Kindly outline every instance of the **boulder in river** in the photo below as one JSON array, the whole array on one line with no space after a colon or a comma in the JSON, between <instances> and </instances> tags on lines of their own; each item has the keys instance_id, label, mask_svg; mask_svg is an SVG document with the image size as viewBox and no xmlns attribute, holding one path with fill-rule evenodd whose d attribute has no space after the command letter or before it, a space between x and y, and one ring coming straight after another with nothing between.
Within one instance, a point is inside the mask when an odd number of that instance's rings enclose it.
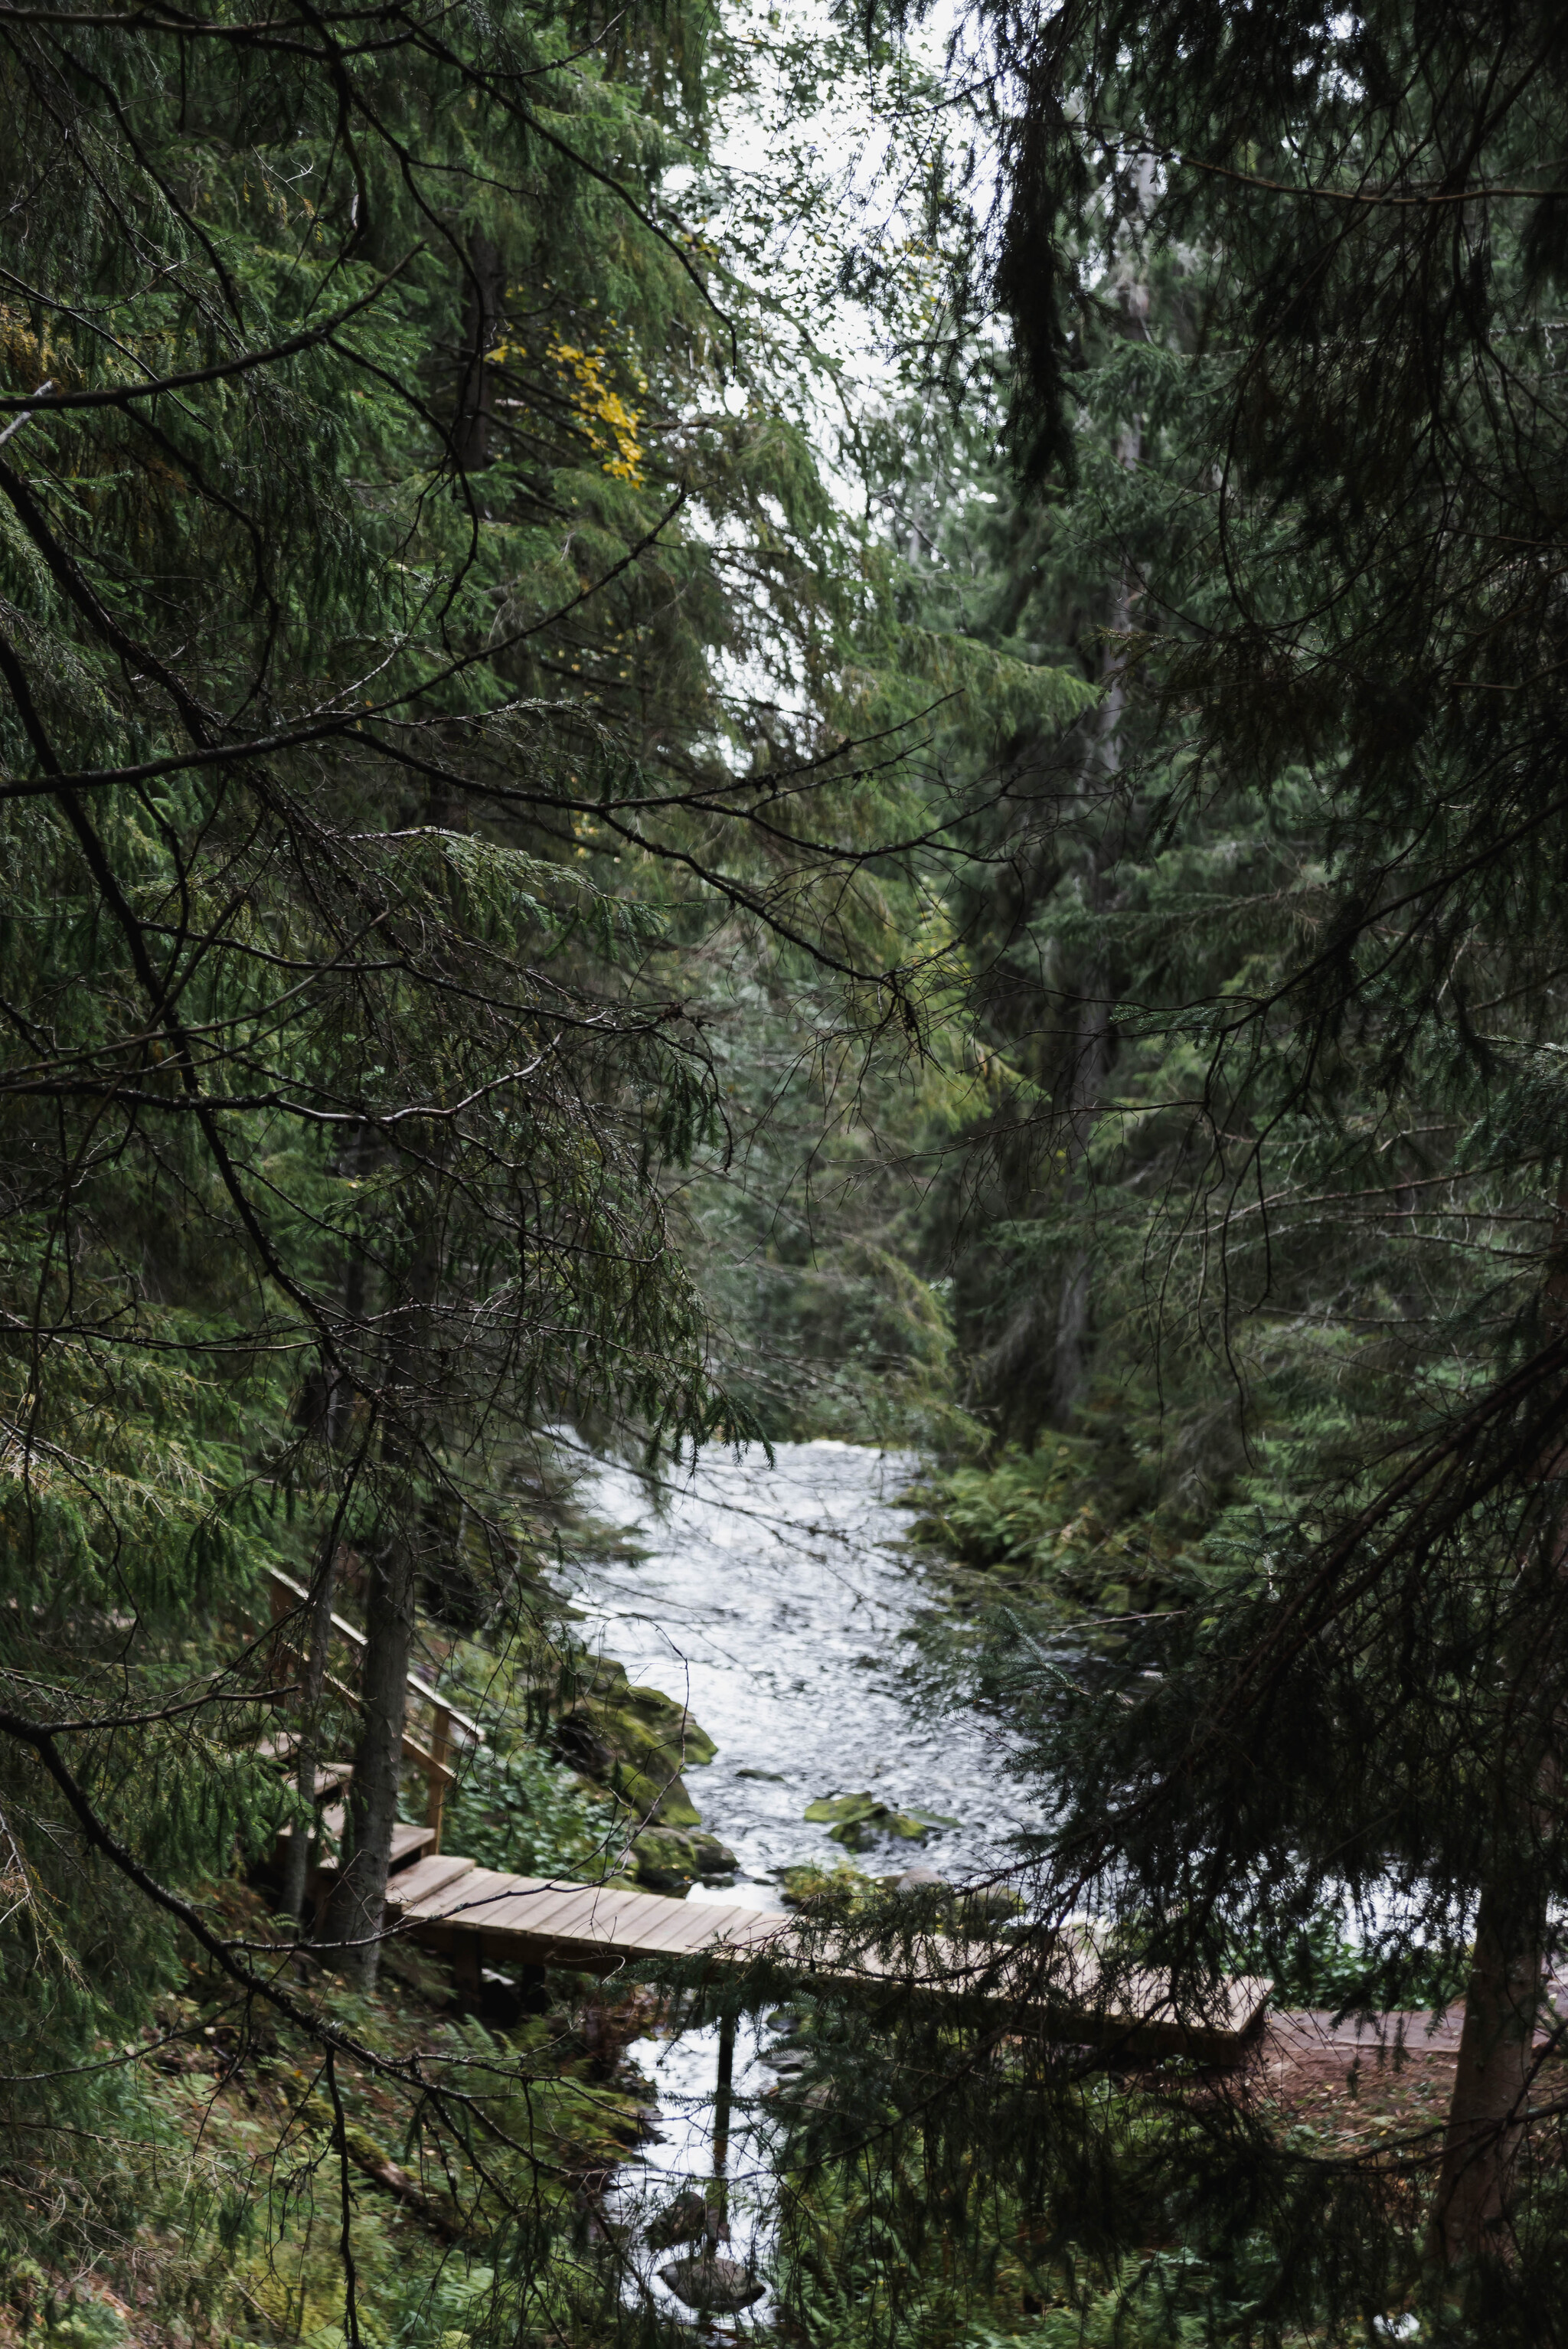
<instances>
[{"instance_id":1,"label":"boulder in river","mask_svg":"<svg viewBox=\"0 0 1568 2349\"><path fill-rule=\"evenodd\" d=\"M660 2279L679 2300L695 2310L717 2314L736 2313L760 2300L766 2288L739 2261L706 2252L676 2261L659 2271Z\"/></svg>"},{"instance_id":2,"label":"boulder in river","mask_svg":"<svg viewBox=\"0 0 1568 2349\"><path fill-rule=\"evenodd\" d=\"M852 1851L870 1848L880 1837L890 1837L923 1842L933 1827L957 1826L959 1821L944 1816L921 1812L902 1813L868 1792L816 1798L805 1807L804 1817L808 1823L828 1825L831 1838Z\"/></svg>"},{"instance_id":3,"label":"boulder in river","mask_svg":"<svg viewBox=\"0 0 1568 2349\"><path fill-rule=\"evenodd\" d=\"M957 1925L960 1930L978 1935L1014 1920L1024 1910L1025 1903L1019 1892L1005 1883L986 1883L960 1890L954 1902Z\"/></svg>"},{"instance_id":4,"label":"boulder in river","mask_svg":"<svg viewBox=\"0 0 1568 2349\"><path fill-rule=\"evenodd\" d=\"M714 1835L662 1826L642 1830L629 1847L636 1865L637 1879L642 1886L657 1892L684 1894L695 1881L707 1881L733 1875L738 1864L735 1855Z\"/></svg>"},{"instance_id":5,"label":"boulder in river","mask_svg":"<svg viewBox=\"0 0 1568 2349\"><path fill-rule=\"evenodd\" d=\"M717 1748L683 1707L656 1689L631 1684L622 1664L601 1660L591 1673L570 1683L574 1692L555 1716L552 1735L557 1754L593 1780L610 1786L640 1817L678 1829L696 1827L701 1820L681 1775L684 1768L711 1762Z\"/></svg>"},{"instance_id":6,"label":"boulder in river","mask_svg":"<svg viewBox=\"0 0 1568 2349\"><path fill-rule=\"evenodd\" d=\"M700 1815L678 1773L672 1771L642 1771L624 1763L616 1763L610 1773L609 1785L626 1805L642 1818L673 1829L690 1829L700 1826Z\"/></svg>"},{"instance_id":7,"label":"boulder in river","mask_svg":"<svg viewBox=\"0 0 1568 2349\"><path fill-rule=\"evenodd\" d=\"M830 1866L815 1860L774 1870L786 1907L798 1908L825 1901L834 1905L851 1903L864 1892L866 1879L846 1863L839 1861Z\"/></svg>"},{"instance_id":8,"label":"boulder in river","mask_svg":"<svg viewBox=\"0 0 1568 2349\"><path fill-rule=\"evenodd\" d=\"M890 1880L892 1889L899 1893L933 1893L950 1889L947 1880L933 1868L915 1865Z\"/></svg>"},{"instance_id":9,"label":"boulder in river","mask_svg":"<svg viewBox=\"0 0 1568 2349\"><path fill-rule=\"evenodd\" d=\"M704 2195L689 2188L650 2220L645 2230L647 2246L657 2251L706 2239L710 2217ZM727 2240L730 2232L727 2220L719 2221L719 2240Z\"/></svg>"},{"instance_id":10,"label":"boulder in river","mask_svg":"<svg viewBox=\"0 0 1568 2349\"><path fill-rule=\"evenodd\" d=\"M880 1883L896 1893L918 1897L936 1906L944 1930L973 1938L985 1938L1015 1921L1026 1909L1022 1896L1007 1883L995 1881L957 1887L930 1868L915 1865L895 1877L882 1877Z\"/></svg>"}]
</instances>

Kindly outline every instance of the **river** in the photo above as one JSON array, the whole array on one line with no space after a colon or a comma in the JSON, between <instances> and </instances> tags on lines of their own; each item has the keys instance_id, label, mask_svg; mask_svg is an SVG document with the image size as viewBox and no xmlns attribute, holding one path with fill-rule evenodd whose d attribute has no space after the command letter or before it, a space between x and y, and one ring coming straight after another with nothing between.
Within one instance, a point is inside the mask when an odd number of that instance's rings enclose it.
<instances>
[{"instance_id":1,"label":"river","mask_svg":"<svg viewBox=\"0 0 1568 2349\"><path fill-rule=\"evenodd\" d=\"M584 1468L583 1500L622 1539L573 1566L567 1585L582 1634L624 1665L631 1679L681 1699L719 1748L715 1762L688 1776L704 1824L736 1853L736 1882L690 1898L780 1905L779 1870L805 1861L841 1863L885 1876L919 1863L959 1882L1005 1863L1014 1834L1043 1825L1037 1804L1011 1774L1008 1727L933 1666L921 1630L934 1598L894 1503L920 1467L914 1456L822 1441L735 1454L708 1454L690 1471L654 1482L603 1460ZM660 2139L623 2170L614 2200L632 2232L633 2291L683 2316L658 2274L672 2256L640 2248L640 2219L686 2181L708 2176L717 2034L711 2029L637 2042L630 2052L658 2096ZM787 2037L765 2021L742 2025L738 2044L729 2252L765 2275L770 2223L769 2099L789 2062ZM944 1814L957 1824L932 1829L923 1845L893 1838L851 1855L802 1814L817 1796L870 1792L895 1811ZM769 2322L767 2296L737 2323L742 2333Z\"/></svg>"},{"instance_id":2,"label":"river","mask_svg":"<svg viewBox=\"0 0 1568 2349\"><path fill-rule=\"evenodd\" d=\"M567 1585L584 1635L623 1663L633 1682L652 1684L682 1702L719 1747L717 1759L687 1780L704 1821L738 1856L738 1882L715 1897L778 1905L778 1870L803 1861L843 1862L886 1874L918 1861L956 1879L981 1874L1005 1860L1013 1834L1042 1825L1037 1805L1010 1775L1011 1734L999 1716L965 1699L947 1674L932 1668L919 1626L933 1602L923 1567L903 1541L908 1521L892 1506L920 1467L915 1456L823 1441L778 1445L771 1466L761 1450L705 1455L696 1469L652 1486L625 1466L596 1462L586 1473L584 1495L596 1516L623 1531L634 1554L579 1560ZM849 1855L802 1814L815 1797L866 1792L904 1814L922 1809L958 1821L931 1831L923 1847L889 1839L867 1854Z\"/></svg>"}]
</instances>

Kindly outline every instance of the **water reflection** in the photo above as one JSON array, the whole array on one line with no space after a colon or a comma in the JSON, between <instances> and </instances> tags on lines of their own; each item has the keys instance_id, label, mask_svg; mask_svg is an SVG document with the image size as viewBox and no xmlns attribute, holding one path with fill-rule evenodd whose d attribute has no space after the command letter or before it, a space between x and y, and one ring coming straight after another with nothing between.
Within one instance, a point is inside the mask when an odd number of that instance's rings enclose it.
<instances>
[{"instance_id":1,"label":"water reflection","mask_svg":"<svg viewBox=\"0 0 1568 2349\"><path fill-rule=\"evenodd\" d=\"M648 2232L659 2233L658 2220L694 2195L700 2199L710 2190L714 2174L714 2094L718 2055L717 2024L632 2043L626 2053L655 2090L658 2109L657 2136L621 2169L604 2205L611 2222L623 2229L628 2267L624 2297L651 2300L664 2315L689 2324L701 2321L670 2291L660 2273L697 2246L686 2242L655 2250L647 2241ZM776 2026L745 2016L737 2023L732 2077L733 2099L726 2167L727 2237L718 2244L719 2252L750 2271L764 2287L761 2297L742 2313L708 2321L719 2330L741 2333L771 2328L774 2298L767 2278L775 2222L775 2188L770 2158L775 2130L768 2106L779 2076L768 2059L788 2044Z\"/></svg>"}]
</instances>

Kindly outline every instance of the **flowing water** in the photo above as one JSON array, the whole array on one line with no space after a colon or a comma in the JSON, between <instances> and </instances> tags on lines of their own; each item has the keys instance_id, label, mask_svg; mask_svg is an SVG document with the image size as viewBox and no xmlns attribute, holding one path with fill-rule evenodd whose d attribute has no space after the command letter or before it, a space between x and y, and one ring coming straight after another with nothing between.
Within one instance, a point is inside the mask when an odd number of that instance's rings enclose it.
<instances>
[{"instance_id":1,"label":"flowing water","mask_svg":"<svg viewBox=\"0 0 1568 2349\"><path fill-rule=\"evenodd\" d=\"M911 1456L821 1442L778 1446L772 1465L760 1452L707 1458L686 1476L652 1484L624 1467L595 1462L583 1495L596 1515L626 1537L609 1556L579 1563L569 1586L583 1634L624 1665L630 1678L681 1700L719 1747L716 1761L687 1777L705 1825L737 1855L738 1879L707 1897L780 1906L779 1870L806 1861L845 1863L884 1876L918 1863L960 1882L1006 1860L1013 1834L1042 1824L1037 1805L1011 1775L1008 1729L927 1667L918 1625L932 1601L920 1566L900 1541L907 1522L892 1506L920 1464ZM623 2170L614 2200L630 2233L630 2292L684 2316L658 2274L678 2252L652 2253L642 2244L639 2219L686 2180L709 2178L717 2032L711 2028L636 2043L630 2052L657 2092L660 2139ZM769 2100L791 2058L777 2024L742 2023L736 2049L729 2255L764 2273L770 2221ZM890 1838L851 1856L802 1814L816 1796L869 1793L895 1811L944 1814L957 1824L932 1830L923 1845ZM769 2321L766 2296L738 2323L741 2331Z\"/></svg>"},{"instance_id":2,"label":"flowing water","mask_svg":"<svg viewBox=\"0 0 1568 2349\"><path fill-rule=\"evenodd\" d=\"M1012 1833L1041 1825L1037 1805L1010 1775L1011 1738L1002 1720L963 1700L926 1666L917 1624L931 1602L921 1565L901 1543L908 1522L892 1505L920 1465L913 1456L824 1441L778 1446L771 1467L760 1451L707 1458L683 1479L649 1486L632 1470L599 1463L590 1472L585 1497L599 1516L627 1533L634 1554L579 1564L569 1587L586 1635L623 1663L634 1682L652 1684L686 1704L720 1749L714 1763L687 1775L703 1823L737 1854L738 1881L716 1897L778 1906L777 1870L795 1863L851 1860L822 1826L803 1820L806 1804L825 1795L869 1793L895 1810L945 1815L958 1825L933 1830L923 1847L892 1840L851 1861L877 1874L919 1862L956 1879L981 1874L1005 1858Z\"/></svg>"}]
</instances>

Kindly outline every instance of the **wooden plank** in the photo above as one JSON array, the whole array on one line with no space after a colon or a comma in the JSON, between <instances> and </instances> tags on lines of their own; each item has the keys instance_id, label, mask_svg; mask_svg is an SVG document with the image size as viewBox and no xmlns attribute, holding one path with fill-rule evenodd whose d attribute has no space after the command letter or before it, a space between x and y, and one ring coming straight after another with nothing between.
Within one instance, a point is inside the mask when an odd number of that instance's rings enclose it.
<instances>
[{"instance_id":1,"label":"wooden plank","mask_svg":"<svg viewBox=\"0 0 1568 2349\"><path fill-rule=\"evenodd\" d=\"M689 1912L683 1903L673 1902L674 1915L643 1934L643 1945L651 1955L688 1955L710 1949L722 1940L724 1934L710 1922L711 1912L703 1907Z\"/></svg>"},{"instance_id":2,"label":"wooden plank","mask_svg":"<svg viewBox=\"0 0 1568 2349\"><path fill-rule=\"evenodd\" d=\"M673 1909L686 1913L684 1904L659 1894L621 1894L615 1920L616 1946L654 1949L663 1945L655 1937L671 1921L666 1912Z\"/></svg>"},{"instance_id":3,"label":"wooden plank","mask_svg":"<svg viewBox=\"0 0 1568 2349\"><path fill-rule=\"evenodd\" d=\"M656 1912L665 1904L660 1896L615 1896L602 1898L589 1911L568 1915L555 1909L549 1917L514 1908L508 1912L502 1927L519 1941L552 1950L550 1962L571 1964L570 1950L576 1948L598 1961L612 1960L618 1963L654 1956L659 1953L669 1923Z\"/></svg>"},{"instance_id":4,"label":"wooden plank","mask_svg":"<svg viewBox=\"0 0 1568 2349\"><path fill-rule=\"evenodd\" d=\"M475 1864L470 1860L455 1856L440 1857L431 1853L397 1876L395 1883L388 1886L388 1901L394 1905L406 1909L416 1905L452 1884L459 1877L471 1872Z\"/></svg>"},{"instance_id":5,"label":"wooden plank","mask_svg":"<svg viewBox=\"0 0 1568 2349\"><path fill-rule=\"evenodd\" d=\"M486 1929L516 1932L544 1931L554 1935L565 1931L570 1938L577 1922L588 1916L584 1899L590 1900L596 1888L585 1888L546 1879L509 1878L503 1893L490 1909L485 1919Z\"/></svg>"},{"instance_id":6,"label":"wooden plank","mask_svg":"<svg viewBox=\"0 0 1568 2349\"><path fill-rule=\"evenodd\" d=\"M705 1915L713 1920L712 1938L727 1940L742 1946L765 1943L788 1936L793 1923L789 1916L782 1910L758 1910L741 1904L702 1904L689 1914L699 1917Z\"/></svg>"},{"instance_id":7,"label":"wooden plank","mask_svg":"<svg viewBox=\"0 0 1568 2349\"><path fill-rule=\"evenodd\" d=\"M426 1777L428 1789L433 1786L440 1788L444 1797L445 1786L457 1783L458 1772L444 1760L438 1759L405 1731L401 1740L402 1758L418 1763Z\"/></svg>"},{"instance_id":8,"label":"wooden plank","mask_svg":"<svg viewBox=\"0 0 1568 2349\"><path fill-rule=\"evenodd\" d=\"M598 1949L614 1940L617 1915L625 1896L617 1890L596 1887L581 1887L567 1894L554 1889L520 1895L498 1908L494 1920L496 1930L539 1936L559 1941L578 1940Z\"/></svg>"},{"instance_id":9,"label":"wooden plank","mask_svg":"<svg viewBox=\"0 0 1568 2349\"><path fill-rule=\"evenodd\" d=\"M397 1822L393 1830L389 1865L394 1869L412 1855L421 1852L437 1841L435 1832L427 1826L406 1822Z\"/></svg>"},{"instance_id":10,"label":"wooden plank","mask_svg":"<svg viewBox=\"0 0 1568 2349\"><path fill-rule=\"evenodd\" d=\"M738 1963L754 1955L757 1946L765 1945L789 1931L789 1921L781 1913L721 1909L702 1903L692 1909L677 1903L676 1916L637 1927L637 1940L649 1955L676 1956L706 1952Z\"/></svg>"},{"instance_id":11,"label":"wooden plank","mask_svg":"<svg viewBox=\"0 0 1568 2349\"><path fill-rule=\"evenodd\" d=\"M601 1937L593 1930L593 1923L577 1903L548 1889L538 1894L511 1895L500 1900L486 1914L485 1929L514 1939L544 1938L596 1946Z\"/></svg>"},{"instance_id":12,"label":"wooden plank","mask_svg":"<svg viewBox=\"0 0 1568 2349\"><path fill-rule=\"evenodd\" d=\"M655 1896L632 1896L638 1905L630 1907L625 1894L614 1894L602 1903L593 1920L593 1940L598 1948L623 1959L658 1955L669 1948L672 1937L681 1937L680 1902ZM675 1915L662 1915L651 1906L655 1901Z\"/></svg>"},{"instance_id":13,"label":"wooden plank","mask_svg":"<svg viewBox=\"0 0 1568 2349\"><path fill-rule=\"evenodd\" d=\"M475 1865L457 1875L444 1878L429 1890L406 1905L409 1910L430 1921L439 1920L459 1910L469 1889L478 1889L489 1872Z\"/></svg>"},{"instance_id":14,"label":"wooden plank","mask_svg":"<svg viewBox=\"0 0 1568 2349\"><path fill-rule=\"evenodd\" d=\"M492 1908L498 1899L508 1895L516 1880L502 1874L476 1867L434 1896L419 1904L420 1910L434 1921L451 1921L466 1925L476 1930L483 1930L487 1908Z\"/></svg>"},{"instance_id":15,"label":"wooden plank","mask_svg":"<svg viewBox=\"0 0 1568 2349\"><path fill-rule=\"evenodd\" d=\"M702 1904L693 1910L681 1901L665 1896L621 1894L614 1919L614 1948L628 1954L684 1954L707 1946L716 1937L710 1920L712 1912Z\"/></svg>"},{"instance_id":16,"label":"wooden plank","mask_svg":"<svg viewBox=\"0 0 1568 2349\"><path fill-rule=\"evenodd\" d=\"M1233 2053L1262 2016L1272 1985L1262 1980L1237 1977L1222 1985L1208 2010L1180 2010L1163 1977L1139 1973L1107 1983L1090 1951L1064 1953L1054 1965L1042 1966L1033 1952L975 1951L964 1945L939 1944L912 1968L873 1952L835 1965L829 1951L813 1970L816 1982L826 1988L900 1991L907 1997L1002 2012L1022 2029L1105 2046L1125 2043L1131 2053L1185 2053L1217 2059Z\"/></svg>"}]
</instances>

